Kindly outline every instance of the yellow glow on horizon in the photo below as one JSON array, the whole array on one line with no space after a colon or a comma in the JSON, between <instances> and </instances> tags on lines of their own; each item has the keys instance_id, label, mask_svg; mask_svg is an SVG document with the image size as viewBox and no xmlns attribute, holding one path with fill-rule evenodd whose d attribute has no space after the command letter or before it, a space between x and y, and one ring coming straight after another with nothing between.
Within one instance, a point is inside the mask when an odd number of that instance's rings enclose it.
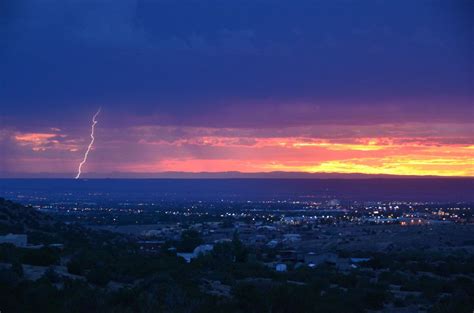
<instances>
[{"instance_id":1,"label":"yellow glow on horizon","mask_svg":"<svg viewBox=\"0 0 474 313\"><path fill-rule=\"evenodd\" d=\"M158 165L160 170L199 172L200 171L216 172L223 171L258 172L283 171L317 173L351 173L401 175L426 176L474 176L474 154L472 145L454 145L417 141L411 141L400 138L360 138L346 143L304 138L257 138L252 145L240 145L235 138L214 138L215 147L220 149L224 148L235 149L231 159L197 159L189 158L182 160L169 160Z\"/></svg>"},{"instance_id":2,"label":"yellow glow on horizon","mask_svg":"<svg viewBox=\"0 0 474 313\"><path fill-rule=\"evenodd\" d=\"M290 165L279 163L270 163L265 166L272 171L290 171L316 173L350 173L373 174L403 175L424 176L459 176L470 177L474 176L474 168L472 158L440 159L412 159L406 158L357 159L326 161L316 165Z\"/></svg>"}]
</instances>

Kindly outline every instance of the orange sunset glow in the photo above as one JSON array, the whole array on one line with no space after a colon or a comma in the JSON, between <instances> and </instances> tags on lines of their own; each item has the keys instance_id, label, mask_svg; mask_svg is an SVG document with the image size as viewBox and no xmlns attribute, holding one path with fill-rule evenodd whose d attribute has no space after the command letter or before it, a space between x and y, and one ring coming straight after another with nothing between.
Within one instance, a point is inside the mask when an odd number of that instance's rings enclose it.
<instances>
[{"instance_id":1,"label":"orange sunset glow","mask_svg":"<svg viewBox=\"0 0 474 313\"><path fill-rule=\"evenodd\" d=\"M424 137L410 136L388 137L327 138L283 136L273 137L258 135L253 137L251 132L245 135L238 135L247 132L237 129L228 129L190 128L178 138L168 134L175 131L175 128L133 128L120 140L112 140L115 131L102 130L88 166L88 171L146 173L174 171L183 172L219 172L234 171L250 173L280 171L288 172L385 174L398 175L474 176L474 146L469 143L469 138L460 136L455 143L451 137ZM60 171L82 154L81 147L85 139L68 136L57 130L53 132L33 133L15 133L11 135L20 148L33 154L27 161L36 165L28 167L37 171ZM110 155L108 151L129 151ZM103 164L104 159L108 160L108 164Z\"/></svg>"},{"instance_id":2,"label":"orange sunset glow","mask_svg":"<svg viewBox=\"0 0 474 313\"><path fill-rule=\"evenodd\" d=\"M154 163L136 164L126 167L125 171L138 172L152 172L173 171L196 172L221 172L225 171L256 172L285 171L290 172L354 173L373 174L408 175L465 176L474 176L473 160L474 156L474 145L443 145L438 143L406 142L393 138L365 138L357 140L352 143L340 143L327 140L320 140L297 138L259 138L250 143L250 138L203 137L190 140L181 140L170 143L162 142L158 145L167 148L203 147L208 151L215 151L219 154L224 154L226 158L213 158L184 156L176 159L167 159Z\"/></svg>"},{"instance_id":3,"label":"orange sunset glow","mask_svg":"<svg viewBox=\"0 0 474 313\"><path fill-rule=\"evenodd\" d=\"M474 176L474 146L470 142L469 125L441 125L442 133L432 131L427 137L423 132L422 125L386 126L359 127L356 135L350 132L350 127L336 126L322 128L282 129L275 133L271 130L193 127L178 128L174 127L134 127L122 132L123 136L117 137L117 129L98 129L97 142L85 171L106 173L111 172L143 173L176 172L227 172L231 171L247 173L272 172L341 173L436 176ZM47 132L10 133L12 141L30 157L18 157L15 164L28 163L27 169L36 172L66 172L83 153L82 149L87 138L67 135L60 128ZM284 136L292 133L314 133L310 136ZM395 131L398 136L387 136ZM382 132L385 136L372 136Z\"/></svg>"}]
</instances>

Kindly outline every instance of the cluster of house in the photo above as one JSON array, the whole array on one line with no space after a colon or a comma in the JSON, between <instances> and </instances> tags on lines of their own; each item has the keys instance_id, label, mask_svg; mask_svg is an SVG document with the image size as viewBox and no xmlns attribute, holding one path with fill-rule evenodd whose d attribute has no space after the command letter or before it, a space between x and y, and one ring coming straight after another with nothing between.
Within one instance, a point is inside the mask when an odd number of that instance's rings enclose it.
<instances>
[{"instance_id":1,"label":"cluster of house","mask_svg":"<svg viewBox=\"0 0 474 313\"><path fill-rule=\"evenodd\" d=\"M254 247L262 253L264 263L278 271L282 272L292 268L306 266L313 268L325 263L332 264L339 270L344 271L357 268L360 262L368 261L368 259L342 258L335 254L322 252L318 253L310 252L306 249L301 249L300 244L309 238L314 239L326 236L320 230L315 237L315 228L298 226L295 232L295 225L291 223L277 223L271 224L235 222L233 227L222 227L222 223L196 223L189 228L200 232L206 243L195 248L193 252L176 254L188 262L201 255L212 251L215 243L230 240L235 230L238 232L240 238L245 245ZM166 240L178 240L183 229L179 225L171 225L155 230L149 230L142 233L142 238L138 242L142 250L146 252L159 252ZM264 251L274 251L270 256Z\"/></svg>"},{"instance_id":2,"label":"cluster of house","mask_svg":"<svg viewBox=\"0 0 474 313\"><path fill-rule=\"evenodd\" d=\"M286 250L284 251L279 251L279 254L275 256L276 261L266 263L267 266L274 267L276 271L283 272L287 270L289 265L290 267L297 268L304 266L314 268L326 264L335 266L340 271L347 271L358 268L361 263L369 261L371 258L343 258L334 253L326 252L328 253L322 253L308 252L304 253L293 250Z\"/></svg>"}]
</instances>

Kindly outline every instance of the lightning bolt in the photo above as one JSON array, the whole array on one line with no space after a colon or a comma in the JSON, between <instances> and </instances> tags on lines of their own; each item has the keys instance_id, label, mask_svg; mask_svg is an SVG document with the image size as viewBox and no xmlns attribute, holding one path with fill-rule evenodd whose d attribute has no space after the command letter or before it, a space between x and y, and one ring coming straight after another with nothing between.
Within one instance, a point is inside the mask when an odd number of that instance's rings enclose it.
<instances>
[{"instance_id":1,"label":"lightning bolt","mask_svg":"<svg viewBox=\"0 0 474 313\"><path fill-rule=\"evenodd\" d=\"M95 140L94 134L95 130L95 127L98 122L96 119L99 114L100 114L101 110L101 108L99 108L97 112L93 115L91 128L91 132L90 136L91 140L85 153L82 161L79 165L77 174L74 179L79 179L82 173L82 166L86 163L89 153L92 148L93 144Z\"/></svg>"}]
</instances>

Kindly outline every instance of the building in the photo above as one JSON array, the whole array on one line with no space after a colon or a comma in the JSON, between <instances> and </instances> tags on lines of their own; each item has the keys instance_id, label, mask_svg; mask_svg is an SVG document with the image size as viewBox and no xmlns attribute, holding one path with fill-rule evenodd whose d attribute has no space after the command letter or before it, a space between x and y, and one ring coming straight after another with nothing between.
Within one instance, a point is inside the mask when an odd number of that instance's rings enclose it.
<instances>
[{"instance_id":1,"label":"building","mask_svg":"<svg viewBox=\"0 0 474 313\"><path fill-rule=\"evenodd\" d=\"M209 244L204 244L196 247L192 253L177 253L177 255L185 259L187 263L190 263L192 259L196 258L201 255L206 254L212 251L214 247L213 245Z\"/></svg>"},{"instance_id":2,"label":"building","mask_svg":"<svg viewBox=\"0 0 474 313\"><path fill-rule=\"evenodd\" d=\"M283 235L283 242L286 243L295 243L301 241L301 235L299 234L287 234Z\"/></svg>"},{"instance_id":3,"label":"building","mask_svg":"<svg viewBox=\"0 0 474 313\"><path fill-rule=\"evenodd\" d=\"M274 248L279 244L278 240L274 240L276 239L270 241L265 245L270 248Z\"/></svg>"},{"instance_id":4,"label":"building","mask_svg":"<svg viewBox=\"0 0 474 313\"><path fill-rule=\"evenodd\" d=\"M296 250L279 250L278 253L277 257L280 261L285 262L296 262L297 260L297 254Z\"/></svg>"},{"instance_id":5,"label":"building","mask_svg":"<svg viewBox=\"0 0 474 313\"><path fill-rule=\"evenodd\" d=\"M400 223L401 226L405 226L424 225L428 225L429 223L429 221L424 219L424 218L413 217L411 218L407 217L403 217L398 219Z\"/></svg>"},{"instance_id":6,"label":"building","mask_svg":"<svg viewBox=\"0 0 474 313\"><path fill-rule=\"evenodd\" d=\"M18 247L26 247L27 245L27 235L25 234L6 234L8 235L0 236L0 244L4 243L16 245L14 246Z\"/></svg>"},{"instance_id":7,"label":"building","mask_svg":"<svg viewBox=\"0 0 474 313\"><path fill-rule=\"evenodd\" d=\"M156 252L160 251L161 246L163 245L165 241L161 240L140 240L142 241L137 241L137 243L142 251L151 252Z\"/></svg>"},{"instance_id":8,"label":"building","mask_svg":"<svg viewBox=\"0 0 474 313\"><path fill-rule=\"evenodd\" d=\"M311 267L319 266L320 265L324 263L333 263L335 264L338 259L338 257L336 254L332 253L317 254L313 252L308 252L304 257L305 264L306 264Z\"/></svg>"}]
</instances>

